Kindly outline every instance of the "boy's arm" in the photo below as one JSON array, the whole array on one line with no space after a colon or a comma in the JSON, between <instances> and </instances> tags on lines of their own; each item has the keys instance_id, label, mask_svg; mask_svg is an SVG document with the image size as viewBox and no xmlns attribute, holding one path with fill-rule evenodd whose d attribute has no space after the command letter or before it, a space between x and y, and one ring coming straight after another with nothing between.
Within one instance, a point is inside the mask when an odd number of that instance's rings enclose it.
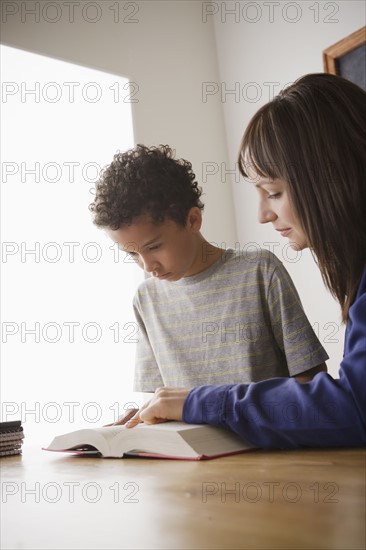
<instances>
[{"instance_id":1,"label":"boy's arm","mask_svg":"<svg viewBox=\"0 0 366 550\"><path fill-rule=\"evenodd\" d=\"M139 392L154 393L155 389L164 385L155 357L138 305L138 298L136 294L133 303L133 307L136 320L138 325L135 366L134 379L134 391ZM139 412L139 409L128 409L124 414L119 417L117 421L106 426L124 425Z\"/></svg>"},{"instance_id":2,"label":"boy's arm","mask_svg":"<svg viewBox=\"0 0 366 550\"><path fill-rule=\"evenodd\" d=\"M301 383L305 383L311 381L314 377L314 376L320 372L327 372L327 366L325 362L313 368L312 368L297 375L292 376L297 382Z\"/></svg>"},{"instance_id":3,"label":"boy's arm","mask_svg":"<svg viewBox=\"0 0 366 550\"><path fill-rule=\"evenodd\" d=\"M134 391L152 393L156 390L156 388L164 386L164 382L162 378L149 336L146 329L140 310L138 298L136 296L134 300L133 307L135 316L138 326L138 340L136 346L135 371L134 374Z\"/></svg>"}]
</instances>

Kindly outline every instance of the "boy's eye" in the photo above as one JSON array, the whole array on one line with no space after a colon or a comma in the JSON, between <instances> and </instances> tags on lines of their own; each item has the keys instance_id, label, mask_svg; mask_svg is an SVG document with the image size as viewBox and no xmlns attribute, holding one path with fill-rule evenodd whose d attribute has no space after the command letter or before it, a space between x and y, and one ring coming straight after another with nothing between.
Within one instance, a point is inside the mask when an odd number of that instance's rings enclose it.
<instances>
[{"instance_id":1,"label":"boy's eye","mask_svg":"<svg viewBox=\"0 0 366 550\"><path fill-rule=\"evenodd\" d=\"M157 250L159 248L160 248L161 245L159 244L155 244L157 245L154 245L150 247L149 248L150 251Z\"/></svg>"},{"instance_id":2,"label":"boy's eye","mask_svg":"<svg viewBox=\"0 0 366 550\"><path fill-rule=\"evenodd\" d=\"M138 262L138 254L135 252L126 252L126 260L127 262L129 258L130 259L135 262Z\"/></svg>"}]
</instances>

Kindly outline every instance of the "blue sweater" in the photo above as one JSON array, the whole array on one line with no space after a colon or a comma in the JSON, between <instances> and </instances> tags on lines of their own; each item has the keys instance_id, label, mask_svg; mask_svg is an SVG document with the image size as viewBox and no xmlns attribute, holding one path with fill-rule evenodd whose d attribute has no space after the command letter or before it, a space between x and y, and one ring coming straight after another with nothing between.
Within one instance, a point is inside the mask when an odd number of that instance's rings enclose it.
<instances>
[{"instance_id":1,"label":"blue sweater","mask_svg":"<svg viewBox=\"0 0 366 550\"><path fill-rule=\"evenodd\" d=\"M232 430L251 443L262 448L280 448L353 446L352 447L366 446L366 270L364 271L356 298L349 311L349 318L346 329L343 361L340 366L339 379L334 379L326 373L318 373L312 381L302 384L291 378L275 378L256 383L215 386L203 386L192 389L185 401L183 411L183 420L188 423L205 423L224 427Z\"/></svg>"}]
</instances>

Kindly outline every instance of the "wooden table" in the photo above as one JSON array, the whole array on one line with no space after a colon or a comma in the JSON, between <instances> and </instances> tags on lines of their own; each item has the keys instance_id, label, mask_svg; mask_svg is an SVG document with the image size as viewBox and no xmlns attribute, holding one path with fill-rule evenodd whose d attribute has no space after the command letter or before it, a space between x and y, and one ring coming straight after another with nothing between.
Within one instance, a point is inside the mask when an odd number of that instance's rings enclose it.
<instances>
[{"instance_id":1,"label":"wooden table","mask_svg":"<svg viewBox=\"0 0 366 550\"><path fill-rule=\"evenodd\" d=\"M2 458L1 545L2 549L135 549L342 549L353 550L365 548L365 450L355 449L254 452L208 461L196 462L147 459L107 459L85 458L48 453L37 449L24 448L23 456Z\"/></svg>"}]
</instances>

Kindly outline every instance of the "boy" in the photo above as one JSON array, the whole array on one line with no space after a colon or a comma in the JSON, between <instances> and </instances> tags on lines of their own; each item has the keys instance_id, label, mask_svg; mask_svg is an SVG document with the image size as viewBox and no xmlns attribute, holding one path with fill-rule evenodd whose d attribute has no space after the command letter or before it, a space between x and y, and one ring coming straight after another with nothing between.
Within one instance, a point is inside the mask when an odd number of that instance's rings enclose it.
<instances>
[{"instance_id":1,"label":"boy","mask_svg":"<svg viewBox=\"0 0 366 550\"><path fill-rule=\"evenodd\" d=\"M251 254L222 249L206 241L201 233L203 203L200 199L201 194L189 161L175 159L173 151L167 146L151 147L137 145L134 149L115 155L112 163L104 169L96 186L95 200L90 206L96 225L104 228L121 249L131 255L142 269L151 275L138 288L133 305L139 329L136 358L134 391L153 392L160 386L192 387L205 384L248 383L274 377L294 376L300 383L311 380L316 373L327 370L324 362L328 357L315 335L303 310L296 290L284 266L272 253L263 250Z\"/></svg>"}]
</instances>

